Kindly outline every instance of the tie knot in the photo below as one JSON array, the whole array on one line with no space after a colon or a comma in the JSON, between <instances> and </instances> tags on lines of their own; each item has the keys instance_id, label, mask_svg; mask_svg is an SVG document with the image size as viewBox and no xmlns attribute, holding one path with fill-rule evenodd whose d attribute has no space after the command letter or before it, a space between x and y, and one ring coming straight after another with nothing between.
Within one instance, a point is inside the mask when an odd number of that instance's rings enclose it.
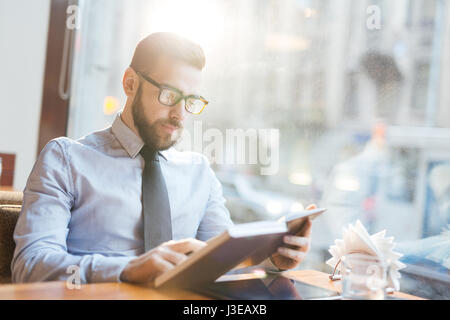
<instances>
[{"instance_id":1,"label":"tie knot","mask_svg":"<svg viewBox=\"0 0 450 320\"><path fill-rule=\"evenodd\" d=\"M159 161L158 154L158 152L153 150L147 146L145 144L140 151L140 153L145 160L146 162L153 161Z\"/></svg>"}]
</instances>

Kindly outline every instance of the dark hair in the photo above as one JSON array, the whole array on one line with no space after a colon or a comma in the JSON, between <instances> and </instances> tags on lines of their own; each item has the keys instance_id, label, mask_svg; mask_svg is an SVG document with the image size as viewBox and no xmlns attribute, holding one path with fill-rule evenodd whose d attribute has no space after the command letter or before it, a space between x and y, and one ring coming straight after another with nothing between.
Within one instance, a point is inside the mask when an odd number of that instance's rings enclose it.
<instances>
[{"instance_id":1,"label":"dark hair","mask_svg":"<svg viewBox=\"0 0 450 320\"><path fill-rule=\"evenodd\" d=\"M155 64L160 56L169 56L187 63L201 70L205 67L205 56L203 50L199 45L174 33L168 32L159 32L151 34L139 42L135 50L130 67L136 71L145 72L149 72L153 64Z\"/></svg>"}]
</instances>

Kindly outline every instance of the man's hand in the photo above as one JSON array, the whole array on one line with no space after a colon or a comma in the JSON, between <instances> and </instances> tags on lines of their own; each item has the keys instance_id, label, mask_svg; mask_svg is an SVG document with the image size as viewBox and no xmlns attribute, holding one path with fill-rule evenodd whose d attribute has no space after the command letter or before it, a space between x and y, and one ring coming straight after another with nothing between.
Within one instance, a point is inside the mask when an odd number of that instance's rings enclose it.
<instances>
[{"instance_id":1,"label":"man's hand","mask_svg":"<svg viewBox=\"0 0 450 320\"><path fill-rule=\"evenodd\" d=\"M155 278L161 274L170 270L187 259L187 255L186 254L200 249L207 245L206 243L195 239L183 239L185 240L173 241L168 241L130 261L120 275L120 280L125 282L140 283L145 284L152 283Z\"/></svg>"},{"instance_id":2,"label":"man's hand","mask_svg":"<svg viewBox=\"0 0 450 320\"><path fill-rule=\"evenodd\" d=\"M272 262L278 269L285 270L292 269L298 266L304 259L306 255L310 248L310 242L312 222L311 222L310 218L308 218L303 228L296 235L292 236L284 236L284 243L290 246L286 247L283 246L278 248L277 252L273 254L270 258ZM316 209L316 205L309 205L305 210L311 210Z\"/></svg>"}]
</instances>

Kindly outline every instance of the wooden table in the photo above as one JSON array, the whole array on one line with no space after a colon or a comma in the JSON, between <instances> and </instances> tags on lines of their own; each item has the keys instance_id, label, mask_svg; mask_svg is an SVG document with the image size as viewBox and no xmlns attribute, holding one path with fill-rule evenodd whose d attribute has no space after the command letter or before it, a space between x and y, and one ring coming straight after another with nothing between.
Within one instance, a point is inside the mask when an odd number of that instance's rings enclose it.
<instances>
[{"instance_id":1,"label":"wooden table","mask_svg":"<svg viewBox=\"0 0 450 320\"><path fill-rule=\"evenodd\" d=\"M308 284L323 288L334 291L342 292L341 281L331 281L329 278L329 274L313 270L303 270L301 271L287 271L283 273L286 277L296 280L304 282ZM398 298L412 300L426 300L423 298L404 293L400 292L394 292L391 296Z\"/></svg>"},{"instance_id":2,"label":"wooden table","mask_svg":"<svg viewBox=\"0 0 450 320\"><path fill-rule=\"evenodd\" d=\"M81 289L68 289L64 280L57 282L47 282L27 284L5 285L0 285L0 300L6 300L19 299L26 300L30 299L35 300L71 299L122 300L199 300L210 299L209 297L197 294L189 291L177 289L165 290L157 290L146 287L124 283L105 283L87 284L81 285ZM286 277L324 288L337 291L341 291L340 281L334 282L330 281L327 274L321 272L309 270L283 272ZM421 299L421 298L398 292L392 294L396 297L410 299Z\"/></svg>"}]
</instances>

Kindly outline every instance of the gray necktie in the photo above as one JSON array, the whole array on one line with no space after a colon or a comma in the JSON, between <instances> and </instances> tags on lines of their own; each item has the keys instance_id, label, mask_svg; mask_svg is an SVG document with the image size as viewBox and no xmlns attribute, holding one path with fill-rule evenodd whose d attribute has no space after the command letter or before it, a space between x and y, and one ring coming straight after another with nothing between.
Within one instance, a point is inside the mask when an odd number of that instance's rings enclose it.
<instances>
[{"instance_id":1,"label":"gray necktie","mask_svg":"<svg viewBox=\"0 0 450 320\"><path fill-rule=\"evenodd\" d=\"M144 235L145 251L148 251L164 242L171 240L172 238L171 215L168 195L165 182L161 170L157 151L153 152L149 147L145 146L139 151L145 160L145 165L142 178L142 202L144 221Z\"/></svg>"}]
</instances>

